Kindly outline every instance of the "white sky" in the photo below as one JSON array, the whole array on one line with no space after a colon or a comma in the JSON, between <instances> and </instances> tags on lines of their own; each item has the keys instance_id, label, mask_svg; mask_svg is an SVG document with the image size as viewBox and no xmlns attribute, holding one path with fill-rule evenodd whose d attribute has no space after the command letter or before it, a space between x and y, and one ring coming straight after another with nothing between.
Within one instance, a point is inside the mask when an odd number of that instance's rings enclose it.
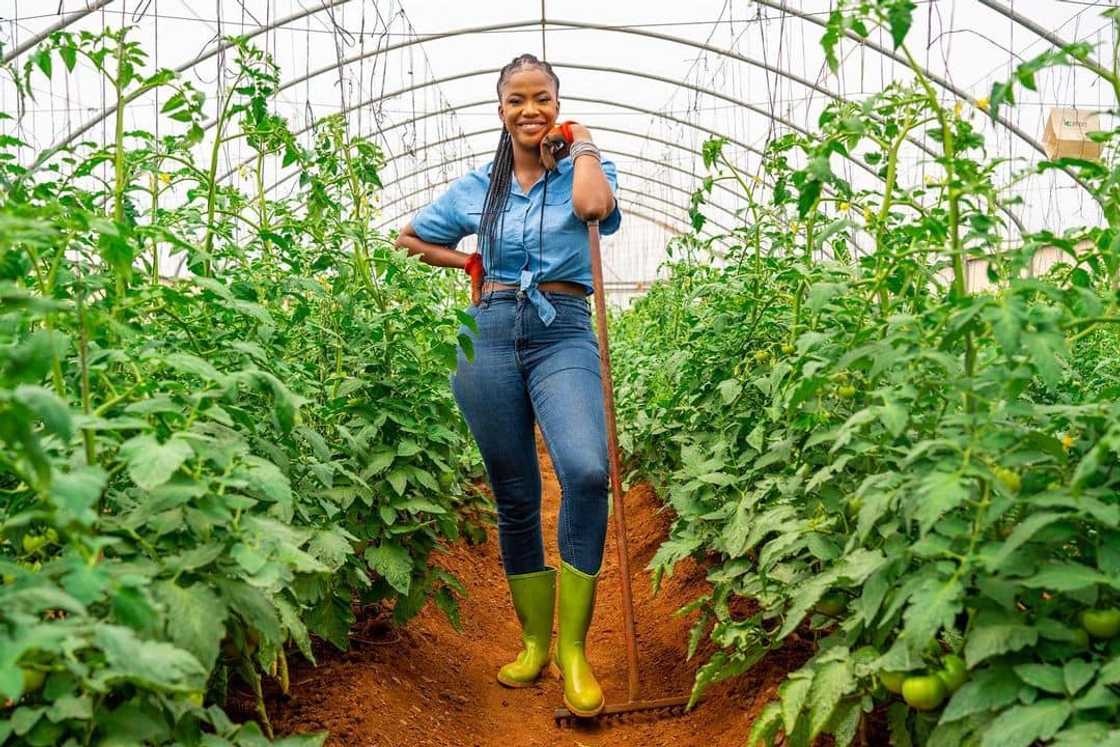
<instances>
[{"instance_id":1,"label":"white sky","mask_svg":"<svg viewBox=\"0 0 1120 747\"><path fill-rule=\"evenodd\" d=\"M345 67L341 87L337 70L284 90L276 102L296 130L346 105L356 131L377 134L392 162L383 174L385 219L398 226L455 177L491 158L498 131L494 72L467 77L370 103L364 103L421 82L501 67L519 52L542 53L540 2L447 3L428 0L348 0L329 13L318 12L253 40L273 53L284 79L295 78L337 61L434 33L525 21L528 27L435 40L366 58ZM559 67L563 116L587 123L606 155L619 164L624 211L642 212L684 228L688 195L704 172L698 149L710 132L722 133L758 149L787 128L737 104L743 101L812 130L826 98L802 85L752 65L679 43L615 31L570 29L551 25L546 32L547 58ZM676 36L759 60L852 98L872 93L902 73L891 60L845 40L844 64L838 77L827 74L819 44L822 28L746 0L693 0L689 3L627 0L545 0L548 20L628 27L637 31ZM975 96L986 95L993 80L1007 78L1016 55L1030 57L1047 47L1037 37L973 0L920 0L908 44L926 64ZM217 34L239 33L321 4L323 0L115 0L72 26L92 30L127 22L138 26L135 36L160 66L175 67L212 48ZM88 70L69 78L58 64L52 82L37 78L36 95L18 122L0 122L0 132L15 134L41 149L101 111L105 98L99 81ZM633 214L604 246L608 282L646 282L655 276L670 232ZM1111 106L1107 91L1084 74L1066 70L1040 76L1040 94L1023 95L1010 116L1020 127L1041 141L1044 115L1055 105L1102 109ZM1064 174L1030 178L1016 190L1028 204L1018 210L1028 226L1057 228L1098 220L1094 207ZM1107 43L1112 29L1088 0L1016 0L1014 8L1067 38ZM0 0L0 41L8 50L58 20L59 0ZM1041 158L1028 145L1004 130L985 125L990 151L1017 159L1017 169ZM222 62L217 56L185 73L197 86L213 94ZM151 128L159 103L154 96L129 107L128 127ZM913 184L938 168L913 147L906 154L905 180ZM710 219L731 228L742 202L717 191L720 209L707 209ZM0 84L0 109L16 114L16 101L11 84ZM804 11L827 13L829 0L786 1ZM416 116L474 102L484 103L393 128ZM738 148L727 149L744 169L756 168L757 157ZM222 155L231 168L246 156L234 143ZM84 136L100 140L112 128L107 120ZM658 76L661 82L621 72L601 72L606 67ZM63 13L82 8L83 0L63 0ZM867 185L866 175L843 166L854 182ZM683 122L637 112L625 106L666 114ZM689 89L689 85L716 91L726 99ZM412 149L445 139L449 142L412 153ZM269 168L277 179L284 175L278 163ZM601 70L566 68L573 63Z\"/></svg>"}]
</instances>

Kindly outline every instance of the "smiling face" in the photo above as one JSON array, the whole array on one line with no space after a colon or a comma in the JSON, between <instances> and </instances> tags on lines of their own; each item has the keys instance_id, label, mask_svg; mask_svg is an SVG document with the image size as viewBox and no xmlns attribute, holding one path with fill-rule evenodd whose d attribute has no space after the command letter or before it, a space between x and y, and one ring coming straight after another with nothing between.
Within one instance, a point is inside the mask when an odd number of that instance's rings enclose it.
<instances>
[{"instance_id":1,"label":"smiling face","mask_svg":"<svg viewBox=\"0 0 1120 747\"><path fill-rule=\"evenodd\" d=\"M526 149L537 149L542 139L554 124L559 113L559 102L555 83L546 71L530 66L511 73L501 86L500 93L499 114L515 143Z\"/></svg>"}]
</instances>

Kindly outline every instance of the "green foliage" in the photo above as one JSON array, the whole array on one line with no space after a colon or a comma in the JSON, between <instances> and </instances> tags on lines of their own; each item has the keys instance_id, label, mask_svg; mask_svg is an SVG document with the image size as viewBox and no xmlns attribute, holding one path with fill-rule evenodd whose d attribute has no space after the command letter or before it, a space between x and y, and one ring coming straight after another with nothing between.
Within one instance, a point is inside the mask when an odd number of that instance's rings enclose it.
<instances>
[{"instance_id":1,"label":"green foliage","mask_svg":"<svg viewBox=\"0 0 1120 747\"><path fill-rule=\"evenodd\" d=\"M313 633L345 649L357 606L390 614L402 624L431 597L457 626L461 582L430 562L438 543L478 533L467 483L476 461L445 381L457 347L459 291L367 228L382 155L374 143L351 138L338 120L322 123L315 149L303 149L268 105L280 76L268 56L240 40L228 96L220 101L210 161L198 152L205 101L170 70L144 74L145 54L120 30L99 35L56 33L30 56L22 79L73 69L78 55L96 65L117 93L121 113L143 91L162 85L170 135L122 131L109 143L40 154L31 170L10 157L19 140L0 141L0 419L0 739L7 744L265 744L272 735L259 693L262 675L277 674L286 688L286 648L310 657ZM259 155L249 192L217 178L218 144L242 136ZM232 673L257 692L261 724L232 725L220 708L225 683ZM289 198L272 200L260 178L262 158L273 153L298 171L300 188ZM196 275L166 278L159 261L182 251ZM320 735L277 740L277 744L321 745Z\"/></svg>"},{"instance_id":2,"label":"green foliage","mask_svg":"<svg viewBox=\"0 0 1120 747\"><path fill-rule=\"evenodd\" d=\"M735 247L716 264L699 244L667 265L668 276L617 319L615 364L621 436L636 471L653 480L676 514L669 536L649 565L656 586L688 555L707 562L713 592L683 608L702 612L690 637L690 654L706 633L721 647L697 672L693 699L711 682L742 672L794 635L817 641L814 658L792 673L754 725L749 744L811 745L821 733L851 744L863 715L882 705L892 743L934 745L1086 744L1115 738L1120 708L1120 648L1087 609L1112 610L1120 592L1120 477L1114 468L1120 449L1120 411L1117 394L1119 216L1112 161L1041 164L1075 170L1104 208L1107 225L1054 233L1026 233L1008 249L1005 221L1015 219L994 179L997 164L966 117L945 107L917 69L913 86L896 85L859 103L833 103L821 117L815 136L786 135L768 144L762 181L774 184L768 205L753 199ZM833 10L822 43L835 70L840 39L882 28L904 55L913 3L851 0ZM945 175L919 185L905 185L897 174L898 153L909 132L927 130ZM856 159L876 169L882 189L857 191L834 175L830 161ZM1089 50L1067 48L1021 66L1015 79L1032 88L1035 74L1052 63L1088 64ZM754 191L716 142L704 149L712 180L737 180L750 200ZM1023 271L1042 247L1057 247L1069 255L1044 278ZM970 258L987 260L993 291L969 292L963 273ZM913 709L880 683L886 673L912 681L910 697L927 711ZM962 659L952 693L937 676L948 654ZM731 615L736 596L751 599L749 618ZM1110 160L1115 133L1100 133ZM710 188L697 190L696 211Z\"/></svg>"}]
</instances>

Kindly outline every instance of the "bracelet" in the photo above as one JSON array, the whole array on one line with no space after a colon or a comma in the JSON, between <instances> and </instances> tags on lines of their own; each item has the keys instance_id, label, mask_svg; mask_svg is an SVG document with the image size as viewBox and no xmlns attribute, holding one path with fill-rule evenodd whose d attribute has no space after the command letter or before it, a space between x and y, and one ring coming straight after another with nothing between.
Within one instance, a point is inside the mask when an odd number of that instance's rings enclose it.
<instances>
[{"instance_id":1,"label":"bracelet","mask_svg":"<svg viewBox=\"0 0 1120 747\"><path fill-rule=\"evenodd\" d=\"M593 142L585 140L580 140L571 145L569 149L569 155L573 163L580 155L592 155L595 159L601 163L602 159L600 150Z\"/></svg>"},{"instance_id":2,"label":"bracelet","mask_svg":"<svg viewBox=\"0 0 1120 747\"><path fill-rule=\"evenodd\" d=\"M601 160L601 156L599 148L593 142L585 140L581 140L574 143L570 146L569 153L573 160L579 155L587 153L594 155L597 159Z\"/></svg>"}]
</instances>

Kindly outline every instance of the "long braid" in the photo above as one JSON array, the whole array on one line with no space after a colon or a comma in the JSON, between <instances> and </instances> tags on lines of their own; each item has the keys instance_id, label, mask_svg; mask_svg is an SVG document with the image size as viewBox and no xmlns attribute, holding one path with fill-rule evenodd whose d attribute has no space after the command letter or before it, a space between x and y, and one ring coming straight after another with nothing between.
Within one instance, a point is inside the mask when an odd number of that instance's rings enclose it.
<instances>
[{"instance_id":1,"label":"long braid","mask_svg":"<svg viewBox=\"0 0 1120 747\"><path fill-rule=\"evenodd\" d=\"M483 255L485 268L492 268L501 264L502 244L498 236L511 190L513 171L513 149L511 133L503 126L493 161L489 186L484 202L478 231L479 241L479 250ZM558 96L559 90L559 80L550 64L526 53L516 57L500 71L496 87L500 101L502 87L509 75L522 68L539 68L552 77ZM495 256L495 244L498 250Z\"/></svg>"},{"instance_id":2,"label":"long braid","mask_svg":"<svg viewBox=\"0 0 1120 747\"><path fill-rule=\"evenodd\" d=\"M504 210L510 194L512 177L513 155L512 139L510 133L503 127L491 170L491 179L484 203L478 232L480 248L486 266L495 267L501 263L501 246L499 242L495 256L495 245L499 216L504 216Z\"/></svg>"}]
</instances>

